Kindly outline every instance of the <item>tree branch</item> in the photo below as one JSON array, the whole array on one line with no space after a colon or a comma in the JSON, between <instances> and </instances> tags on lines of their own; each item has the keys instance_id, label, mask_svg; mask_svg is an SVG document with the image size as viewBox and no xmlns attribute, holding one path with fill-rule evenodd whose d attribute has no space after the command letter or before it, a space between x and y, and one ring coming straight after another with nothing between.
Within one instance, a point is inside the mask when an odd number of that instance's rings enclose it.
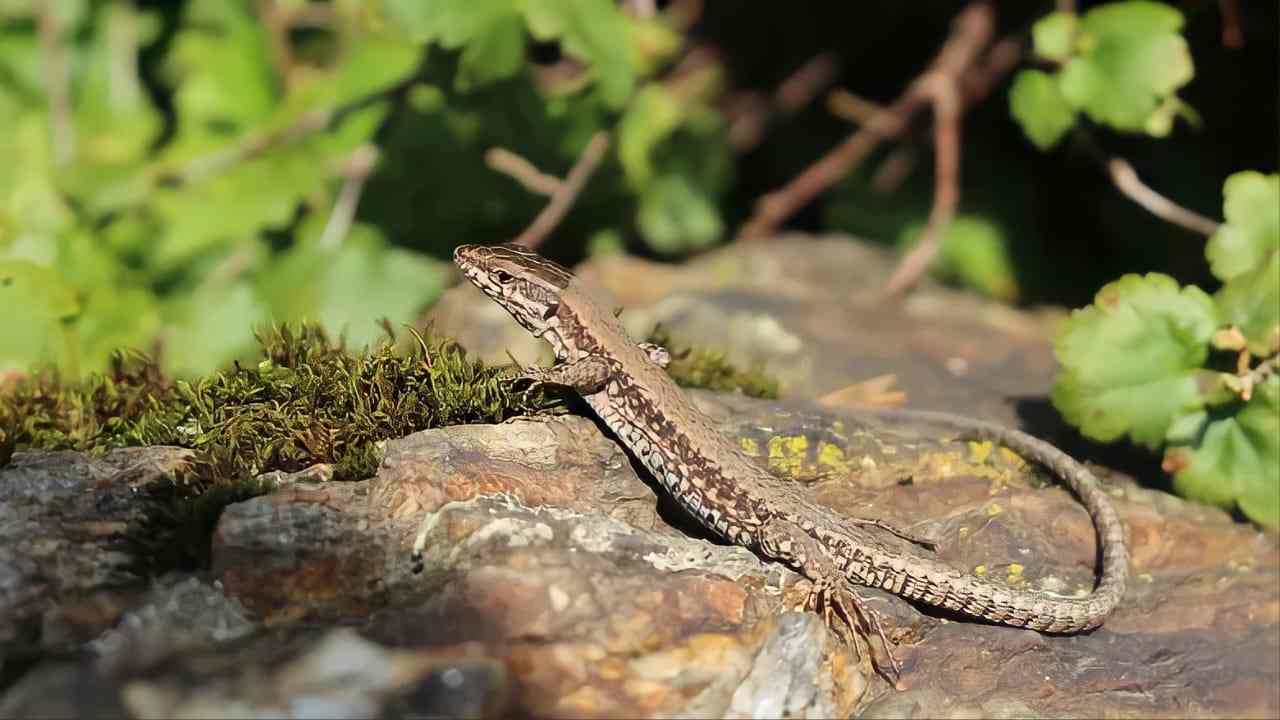
<instances>
[{"instance_id":1,"label":"tree branch","mask_svg":"<svg viewBox=\"0 0 1280 720\"><path fill-rule=\"evenodd\" d=\"M1142 182L1132 165L1126 160L1113 157L1106 162L1106 169L1113 183L1119 191L1152 214L1166 221L1200 234L1211 235L1219 229L1219 223L1174 203Z\"/></svg>"},{"instance_id":2,"label":"tree branch","mask_svg":"<svg viewBox=\"0 0 1280 720\"><path fill-rule=\"evenodd\" d=\"M900 97L834 148L781 188L763 196L757 201L754 214L739 231L738 239L760 238L773 234L782 223L857 167L875 147L884 141L901 135L917 112L931 101L924 81L936 73L957 77L971 64L990 40L994 25L994 12L989 3L980 1L971 3L962 10L954 22L952 32L929 67Z\"/></svg>"},{"instance_id":3,"label":"tree branch","mask_svg":"<svg viewBox=\"0 0 1280 720\"><path fill-rule=\"evenodd\" d=\"M57 165L65 165L73 159L75 152L75 135L72 117L69 68L63 38L63 29L58 15L57 0L43 0L36 7L38 29L43 59L43 68L48 97L50 126L54 160Z\"/></svg>"},{"instance_id":4,"label":"tree branch","mask_svg":"<svg viewBox=\"0 0 1280 720\"><path fill-rule=\"evenodd\" d=\"M529 226L511 242L536 250L560 222L604 157L609 145L609 134L604 131L598 131L590 140L559 188L551 197L549 202Z\"/></svg>"},{"instance_id":5,"label":"tree branch","mask_svg":"<svg viewBox=\"0 0 1280 720\"><path fill-rule=\"evenodd\" d=\"M954 77L937 72L924 86L934 102L935 184L933 202L927 222L916 245L900 262L883 289L884 297L895 297L915 285L926 271L936 255L941 239L946 233L955 215L959 200L960 135L962 100Z\"/></svg>"},{"instance_id":6,"label":"tree branch","mask_svg":"<svg viewBox=\"0 0 1280 720\"><path fill-rule=\"evenodd\" d=\"M553 195L561 189L563 182L557 177L542 172L527 159L505 148L493 147L485 153L485 162L490 169L508 176L520 183L525 189L533 193L549 196Z\"/></svg>"}]
</instances>

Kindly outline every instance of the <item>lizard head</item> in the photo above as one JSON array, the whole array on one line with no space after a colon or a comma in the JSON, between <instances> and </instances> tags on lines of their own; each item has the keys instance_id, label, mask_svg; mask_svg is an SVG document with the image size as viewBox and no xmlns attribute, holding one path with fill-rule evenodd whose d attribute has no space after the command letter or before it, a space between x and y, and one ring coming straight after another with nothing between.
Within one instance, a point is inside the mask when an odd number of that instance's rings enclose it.
<instances>
[{"instance_id":1,"label":"lizard head","mask_svg":"<svg viewBox=\"0 0 1280 720\"><path fill-rule=\"evenodd\" d=\"M485 246L470 244L457 247L454 252L454 262L472 283L511 314L518 323L538 338L558 327L558 314L564 294L573 278L570 272L561 266L540 256L531 250L514 245Z\"/></svg>"}]
</instances>

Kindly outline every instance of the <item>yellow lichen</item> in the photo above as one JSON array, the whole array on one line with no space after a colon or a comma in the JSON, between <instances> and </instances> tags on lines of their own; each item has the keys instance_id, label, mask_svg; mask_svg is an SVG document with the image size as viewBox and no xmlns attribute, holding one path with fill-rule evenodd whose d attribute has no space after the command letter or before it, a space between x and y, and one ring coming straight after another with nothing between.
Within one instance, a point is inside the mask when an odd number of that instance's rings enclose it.
<instances>
[{"instance_id":1,"label":"yellow lichen","mask_svg":"<svg viewBox=\"0 0 1280 720\"><path fill-rule=\"evenodd\" d=\"M805 435L792 435L790 436L776 436L769 439L768 446L768 460L770 467L793 476L798 475L803 468L807 454L809 441Z\"/></svg>"},{"instance_id":2,"label":"yellow lichen","mask_svg":"<svg viewBox=\"0 0 1280 720\"><path fill-rule=\"evenodd\" d=\"M739 440L740 447L748 454L752 456L760 456L760 451L759 446L754 438L746 437L740 437Z\"/></svg>"},{"instance_id":3,"label":"yellow lichen","mask_svg":"<svg viewBox=\"0 0 1280 720\"><path fill-rule=\"evenodd\" d=\"M825 441L819 441L817 461L819 465L832 471L840 473L847 473L850 468L850 460L842 447Z\"/></svg>"}]
</instances>

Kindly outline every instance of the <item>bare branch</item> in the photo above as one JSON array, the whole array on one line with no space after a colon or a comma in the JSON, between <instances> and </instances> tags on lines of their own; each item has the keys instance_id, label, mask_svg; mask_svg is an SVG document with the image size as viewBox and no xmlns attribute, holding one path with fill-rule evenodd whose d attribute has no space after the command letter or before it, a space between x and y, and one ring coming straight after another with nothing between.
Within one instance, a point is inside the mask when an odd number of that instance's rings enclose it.
<instances>
[{"instance_id":1,"label":"bare branch","mask_svg":"<svg viewBox=\"0 0 1280 720\"><path fill-rule=\"evenodd\" d=\"M267 33L272 61L281 84L287 90L293 86L294 66L292 50L289 37L292 19L289 10L283 7L275 0L257 0L257 13Z\"/></svg>"},{"instance_id":2,"label":"bare branch","mask_svg":"<svg viewBox=\"0 0 1280 720\"><path fill-rule=\"evenodd\" d=\"M772 234L778 226L857 167L875 147L885 140L901 135L917 112L929 103L929 93L924 84L935 72L958 78L974 61L989 42L994 28L994 12L988 2L972 2L963 9L954 22L952 32L927 70L893 103L870 119L848 138L812 164L783 187L760 198L757 202L754 214L739 231L739 239L765 237Z\"/></svg>"},{"instance_id":3,"label":"bare branch","mask_svg":"<svg viewBox=\"0 0 1280 720\"><path fill-rule=\"evenodd\" d=\"M923 84L932 97L934 113L935 181L933 204L926 225L915 247L903 258L885 286L883 292L886 297L896 296L914 286L923 275L936 255L939 244L954 217L959 200L960 133L962 100L955 79L948 74L936 73L928 83Z\"/></svg>"},{"instance_id":4,"label":"bare branch","mask_svg":"<svg viewBox=\"0 0 1280 720\"><path fill-rule=\"evenodd\" d=\"M777 116L795 114L811 103L814 97L835 80L839 65L831 53L821 53L812 58L782 81L774 90L771 97L755 91L742 91L729 95L721 107L730 124L729 135L731 145L739 152L745 152L757 146L764 137L769 125Z\"/></svg>"},{"instance_id":5,"label":"bare branch","mask_svg":"<svg viewBox=\"0 0 1280 720\"><path fill-rule=\"evenodd\" d=\"M1219 223L1178 205L1143 183L1130 163L1122 158L1111 158L1105 165L1113 183L1122 193L1154 215L1166 221L1204 235L1211 235L1219 229Z\"/></svg>"},{"instance_id":6,"label":"bare branch","mask_svg":"<svg viewBox=\"0 0 1280 720\"><path fill-rule=\"evenodd\" d=\"M783 113L790 114L797 112L807 106L818 93L834 81L839 68L836 58L830 53L819 53L782 81L775 90L773 97L774 108Z\"/></svg>"},{"instance_id":7,"label":"bare branch","mask_svg":"<svg viewBox=\"0 0 1280 720\"><path fill-rule=\"evenodd\" d=\"M1221 41L1224 47L1232 49L1242 49L1245 44L1244 34L1240 16L1240 10L1237 0L1219 0L1218 4L1222 20Z\"/></svg>"},{"instance_id":8,"label":"bare branch","mask_svg":"<svg viewBox=\"0 0 1280 720\"><path fill-rule=\"evenodd\" d=\"M43 67L48 98L52 146L55 163L62 166L72 161L75 153L75 136L71 107L69 66L63 41L63 29L58 15L57 0L42 0L36 7L38 28L43 58Z\"/></svg>"},{"instance_id":9,"label":"bare branch","mask_svg":"<svg viewBox=\"0 0 1280 720\"><path fill-rule=\"evenodd\" d=\"M195 184L209 177L225 171L239 164L253 159L278 146L286 145L329 126L336 112L331 108L321 108L304 113L290 126L277 130L253 135L238 144L195 159L183 167L174 169L166 168L157 171L157 179L163 183L181 185Z\"/></svg>"},{"instance_id":10,"label":"bare branch","mask_svg":"<svg viewBox=\"0 0 1280 720\"><path fill-rule=\"evenodd\" d=\"M609 134L604 131L598 131L591 139L555 194L554 193L546 206L526 229L511 242L531 248L537 248L560 222L604 157L609 145Z\"/></svg>"},{"instance_id":11,"label":"bare branch","mask_svg":"<svg viewBox=\"0 0 1280 720\"><path fill-rule=\"evenodd\" d=\"M493 147L485 153L485 162L490 169L508 176L520 183L525 189L533 193L550 196L559 191L563 184L559 178L542 172L527 159L505 148Z\"/></svg>"},{"instance_id":12,"label":"bare branch","mask_svg":"<svg viewBox=\"0 0 1280 720\"><path fill-rule=\"evenodd\" d=\"M344 182L318 243L319 248L331 250L338 248L350 231L365 182L375 166L379 155L378 147L370 143L365 143L354 150L342 169Z\"/></svg>"}]
</instances>

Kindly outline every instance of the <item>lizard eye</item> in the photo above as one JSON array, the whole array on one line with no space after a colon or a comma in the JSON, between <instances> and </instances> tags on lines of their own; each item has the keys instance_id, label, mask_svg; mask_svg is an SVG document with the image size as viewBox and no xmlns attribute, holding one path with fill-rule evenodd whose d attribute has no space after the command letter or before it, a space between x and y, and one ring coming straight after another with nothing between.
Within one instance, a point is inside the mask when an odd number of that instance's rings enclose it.
<instances>
[{"instance_id":1,"label":"lizard eye","mask_svg":"<svg viewBox=\"0 0 1280 720\"><path fill-rule=\"evenodd\" d=\"M511 282L515 279L513 275L503 270L496 270L494 273L495 279L502 284L507 284Z\"/></svg>"}]
</instances>

